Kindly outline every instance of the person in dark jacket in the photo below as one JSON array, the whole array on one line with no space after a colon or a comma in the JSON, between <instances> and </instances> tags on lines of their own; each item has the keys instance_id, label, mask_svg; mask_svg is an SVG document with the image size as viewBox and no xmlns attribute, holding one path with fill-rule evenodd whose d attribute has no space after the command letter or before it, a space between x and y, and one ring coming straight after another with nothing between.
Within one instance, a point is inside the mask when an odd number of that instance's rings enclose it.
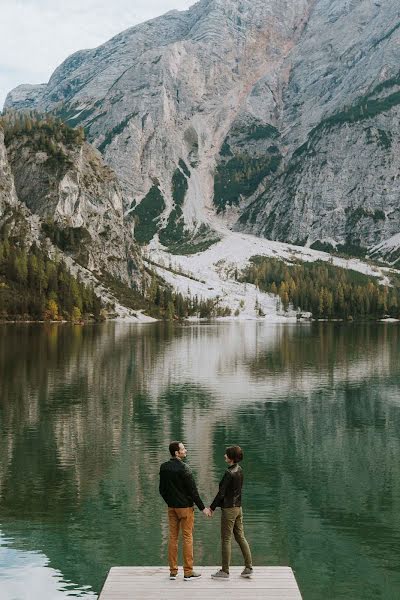
<instances>
[{"instance_id":1,"label":"person in dark jacket","mask_svg":"<svg viewBox=\"0 0 400 600\"><path fill-rule=\"evenodd\" d=\"M238 445L226 448L224 458L228 466L219 485L219 490L215 498L209 508L213 513L217 507L221 507L221 531L222 565L221 569L210 576L215 579L224 579L229 578L229 571L231 556L231 548L232 532L236 541L239 545L244 559L245 567L240 576L245 578L249 578L253 575L252 558L250 548L244 534L243 521L243 516L241 504L241 498L243 482L243 473L242 469L238 463L243 459L243 451Z\"/></svg>"},{"instance_id":2,"label":"person in dark jacket","mask_svg":"<svg viewBox=\"0 0 400 600\"><path fill-rule=\"evenodd\" d=\"M160 470L159 490L162 497L168 506L169 536L168 556L171 580L175 580L178 572L178 547L179 529L182 528L183 545L184 581L189 581L201 576L193 570L193 549L194 503L207 516L211 516L211 510L205 507L199 495L191 470L183 461L186 456L187 452L183 443L175 441L170 443L169 448L171 459L161 465Z\"/></svg>"}]
</instances>

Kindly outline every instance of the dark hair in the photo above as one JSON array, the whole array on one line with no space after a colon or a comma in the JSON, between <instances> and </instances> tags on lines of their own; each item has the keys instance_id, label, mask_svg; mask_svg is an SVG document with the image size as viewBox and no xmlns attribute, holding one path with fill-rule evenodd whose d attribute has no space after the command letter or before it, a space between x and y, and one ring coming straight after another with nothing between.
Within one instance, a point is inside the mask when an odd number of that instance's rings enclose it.
<instances>
[{"instance_id":1,"label":"dark hair","mask_svg":"<svg viewBox=\"0 0 400 600\"><path fill-rule=\"evenodd\" d=\"M243 458L243 452L241 448L242 447L235 445L237 446L231 446L226 448L226 454L229 459L234 461L236 463L240 462Z\"/></svg>"},{"instance_id":2,"label":"dark hair","mask_svg":"<svg viewBox=\"0 0 400 600\"><path fill-rule=\"evenodd\" d=\"M179 452L180 447L179 447L182 442L176 441L174 441L169 444L169 451L172 457L175 457L175 452Z\"/></svg>"}]
</instances>

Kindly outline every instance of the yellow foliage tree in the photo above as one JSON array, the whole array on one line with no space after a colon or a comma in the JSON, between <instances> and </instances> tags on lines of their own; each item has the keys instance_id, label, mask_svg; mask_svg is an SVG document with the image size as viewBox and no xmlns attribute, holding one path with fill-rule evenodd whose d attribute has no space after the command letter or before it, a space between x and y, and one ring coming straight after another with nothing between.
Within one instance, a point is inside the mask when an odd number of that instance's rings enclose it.
<instances>
[{"instance_id":1,"label":"yellow foliage tree","mask_svg":"<svg viewBox=\"0 0 400 600\"><path fill-rule=\"evenodd\" d=\"M49 299L51 300L48 300L44 316L45 320L58 320L59 316L58 310L58 306L57 302L53 299Z\"/></svg>"},{"instance_id":2,"label":"yellow foliage tree","mask_svg":"<svg viewBox=\"0 0 400 600\"><path fill-rule=\"evenodd\" d=\"M81 321L82 317L81 311L79 307L75 306L74 306L72 310L71 316L71 320L75 323L77 323Z\"/></svg>"}]
</instances>

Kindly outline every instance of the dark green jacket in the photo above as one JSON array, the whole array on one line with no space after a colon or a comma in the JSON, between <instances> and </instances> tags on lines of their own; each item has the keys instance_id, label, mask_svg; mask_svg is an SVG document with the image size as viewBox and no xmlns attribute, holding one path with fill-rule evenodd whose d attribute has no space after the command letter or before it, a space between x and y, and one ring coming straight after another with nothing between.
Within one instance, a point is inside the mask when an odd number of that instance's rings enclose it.
<instances>
[{"instance_id":1,"label":"dark green jacket","mask_svg":"<svg viewBox=\"0 0 400 600\"><path fill-rule=\"evenodd\" d=\"M162 464L160 468L160 473L159 492L169 507L174 508L181 508L192 507L195 502L199 510L203 510L205 507L200 497L190 468L182 461L176 458L171 458L170 460Z\"/></svg>"}]
</instances>

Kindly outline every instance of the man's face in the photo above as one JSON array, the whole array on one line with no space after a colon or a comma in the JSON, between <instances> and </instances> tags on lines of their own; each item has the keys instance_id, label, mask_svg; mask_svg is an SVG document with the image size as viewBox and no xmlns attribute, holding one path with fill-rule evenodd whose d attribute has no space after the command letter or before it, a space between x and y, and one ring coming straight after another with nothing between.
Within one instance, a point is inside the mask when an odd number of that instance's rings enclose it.
<instances>
[{"instance_id":1,"label":"man's face","mask_svg":"<svg viewBox=\"0 0 400 600\"><path fill-rule=\"evenodd\" d=\"M175 454L177 458L182 459L186 457L187 452L185 447L183 443L180 443L179 446L179 452L178 450Z\"/></svg>"}]
</instances>

